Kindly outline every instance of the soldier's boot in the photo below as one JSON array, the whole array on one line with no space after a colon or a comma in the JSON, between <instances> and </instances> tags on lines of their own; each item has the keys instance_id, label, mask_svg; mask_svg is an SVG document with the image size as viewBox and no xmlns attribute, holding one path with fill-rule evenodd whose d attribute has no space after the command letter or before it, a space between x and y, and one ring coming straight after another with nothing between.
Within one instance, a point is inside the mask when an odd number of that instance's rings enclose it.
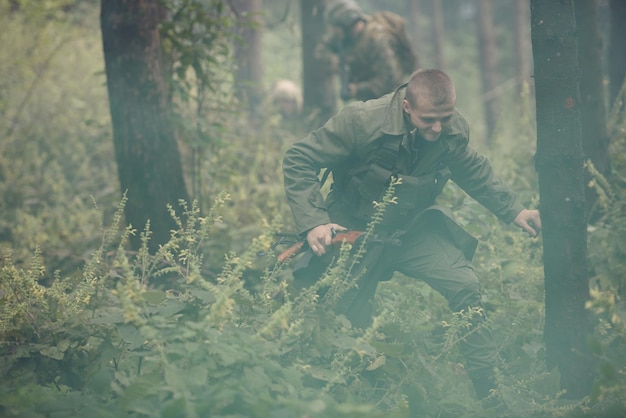
<instances>
[{"instance_id":1,"label":"soldier's boot","mask_svg":"<svg viewBox=\"0 0 626 418\"><path fill-rule=\"evenodd\" d=\"M497 383L495 377L492 373L488 375L480 376L470 376L470 380L472 381L476 395L482 406L486 410L493 411L499 414L502 414L508 410L508 408L497 390Z\"/></svg>"},{"instance_id":2,"label":"soldier's boot","mask_svg":"<svg viewBox=\"0 0 626 418\"><path fill-rule=\"evenodd\" d=\"M470 376L470 380L472 381L476 395L479 400L483 400L493 394L492 391L497 390L497 383L493 375L487 375L489 376L474 377Z\"/></svg>"}]
</instances>

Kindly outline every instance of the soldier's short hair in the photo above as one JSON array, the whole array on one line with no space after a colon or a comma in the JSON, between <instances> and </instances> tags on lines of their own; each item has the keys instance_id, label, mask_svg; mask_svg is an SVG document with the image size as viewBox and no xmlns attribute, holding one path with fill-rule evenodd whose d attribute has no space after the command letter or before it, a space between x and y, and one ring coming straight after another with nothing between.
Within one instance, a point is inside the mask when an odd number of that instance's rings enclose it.
<instances>
[{"instance_id":1,"label":"soldier's short hair","mask_svg":"<svg viewBox=\"0 0 626 418\"><path fill-rule=\"evenodd\" d=\"M456 94L454 84L450 77L444 71L437 69L419 69L411 74L407 87L405 95L406 99L412 107L416 107L421 98L435 105L441 105L449 103L456 100Z\"/></svg>"},{"instance_id":2,"label":"soldier's short hair","mask_svg":"<svg viewBox=\"0 0 626 418\"><path fill-rule=\"evenodd\" d=\"M358 20L362 20L365 14L359 5L353 0L334 0L326 7L325 14L325 18L326 22L334 26L338 26L344 28L351 28Z\"/></svg>"}]
</instances>

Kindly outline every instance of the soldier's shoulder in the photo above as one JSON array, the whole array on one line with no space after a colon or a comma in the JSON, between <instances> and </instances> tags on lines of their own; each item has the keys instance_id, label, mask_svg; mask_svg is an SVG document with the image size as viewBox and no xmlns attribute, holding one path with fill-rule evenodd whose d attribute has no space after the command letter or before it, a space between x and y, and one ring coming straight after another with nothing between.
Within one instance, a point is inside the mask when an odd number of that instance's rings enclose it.
<instances>
[{"instance_id":1,"label":"soldier's shoulder","mask_svg":"<svg viewBox=\"0 0 626 418\"><path fill-rule=\"evenodd\" d=\"M362 132L365 137L370 137L380 130L390 105L391 95L384 95L382 97L365 101L354 101L345 106L339 113L342 120L346 121L349 120L351 124L358 127Z\"/></svg>"},{"instance_id":2,"label":"soldier's shoulder","mask_svg":"<svg viewBox=\"0 0 626 418\"><path fill-rule=\"evenodd\" d=\"M381 22L372 18L368 16L366 19L366 24L364 30L364 34L368 37L388 37L392 34L388 27Z\"/></svg>"}]
</instances>

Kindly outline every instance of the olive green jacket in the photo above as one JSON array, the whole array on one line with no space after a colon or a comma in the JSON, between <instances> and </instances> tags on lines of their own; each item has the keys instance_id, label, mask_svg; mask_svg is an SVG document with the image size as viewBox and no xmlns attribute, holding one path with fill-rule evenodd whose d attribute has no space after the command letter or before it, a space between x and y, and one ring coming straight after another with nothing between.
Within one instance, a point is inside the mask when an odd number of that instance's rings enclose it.
<instances>
[{"instance_id":1,"label":"olive green jacket","mask_svg":"<svg viewBox=\"0 0 626 418\"><path fill-rule=\"evenodd\" d=\"M318 175L323 168L333 168L334 183L346 184L345 176L350 174L350 167L367 165L380 146L381 141L396 140L401 143L396 166L401 173L413 176L425 176L445 164L449 170L451 179L471 196L491 211L504 222L511 222L523 208L512 191L494 172L488 160L469 146L469 125L462 115L456 111L451 123L436 142L427 143L426 147L415 150L412 145L415 136L409 131L402 106L406 85L402 85L394 92L368 102L352 102L324 125L293 144L285 153L283 163L284 185L288 202L292 210L298 233L304 233L316 226L334 221L340 223L350 219L352 208L344 208L345 216L340 220L329 214L329 205L341 200L342 187L335 187L324 200ZM354 225L343 225L352 228Z\"/></svg>"}]
</instances>

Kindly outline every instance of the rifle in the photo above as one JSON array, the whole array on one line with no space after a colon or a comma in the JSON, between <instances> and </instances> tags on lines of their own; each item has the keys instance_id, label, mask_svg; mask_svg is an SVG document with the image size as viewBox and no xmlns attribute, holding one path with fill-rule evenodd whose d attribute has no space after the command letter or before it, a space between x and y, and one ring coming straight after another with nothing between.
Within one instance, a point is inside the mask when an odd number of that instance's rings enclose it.
<instances>
[{"instance_id":1,"label":"rifle","mask_svg":"<svg viewBox=\"0 0 626 418\"><path fill-rule=\"evenodd\" d=\"M277 256L277 260L280 262L284 262L294 256L302 252L308 248L308 244L305 238L299 241L294 244ZM335 233L331 241L331 245L340 245L344 242L347 242L353 245L356 241L363 233L362 231L344 231Z\"/></svg>"},{"instance_id":2,"label":"rifle","mask_svg":"<svg viewBox=\"0 0 626 418\"><path fill-rule=\"evenodd\" d=\"M351 92L349 86L349 76L344 51L342 46L339 52L339 73L341 89L340 92L340 96L342 100L347 101L352 98Z\"/></svg>"}]
</instances>

